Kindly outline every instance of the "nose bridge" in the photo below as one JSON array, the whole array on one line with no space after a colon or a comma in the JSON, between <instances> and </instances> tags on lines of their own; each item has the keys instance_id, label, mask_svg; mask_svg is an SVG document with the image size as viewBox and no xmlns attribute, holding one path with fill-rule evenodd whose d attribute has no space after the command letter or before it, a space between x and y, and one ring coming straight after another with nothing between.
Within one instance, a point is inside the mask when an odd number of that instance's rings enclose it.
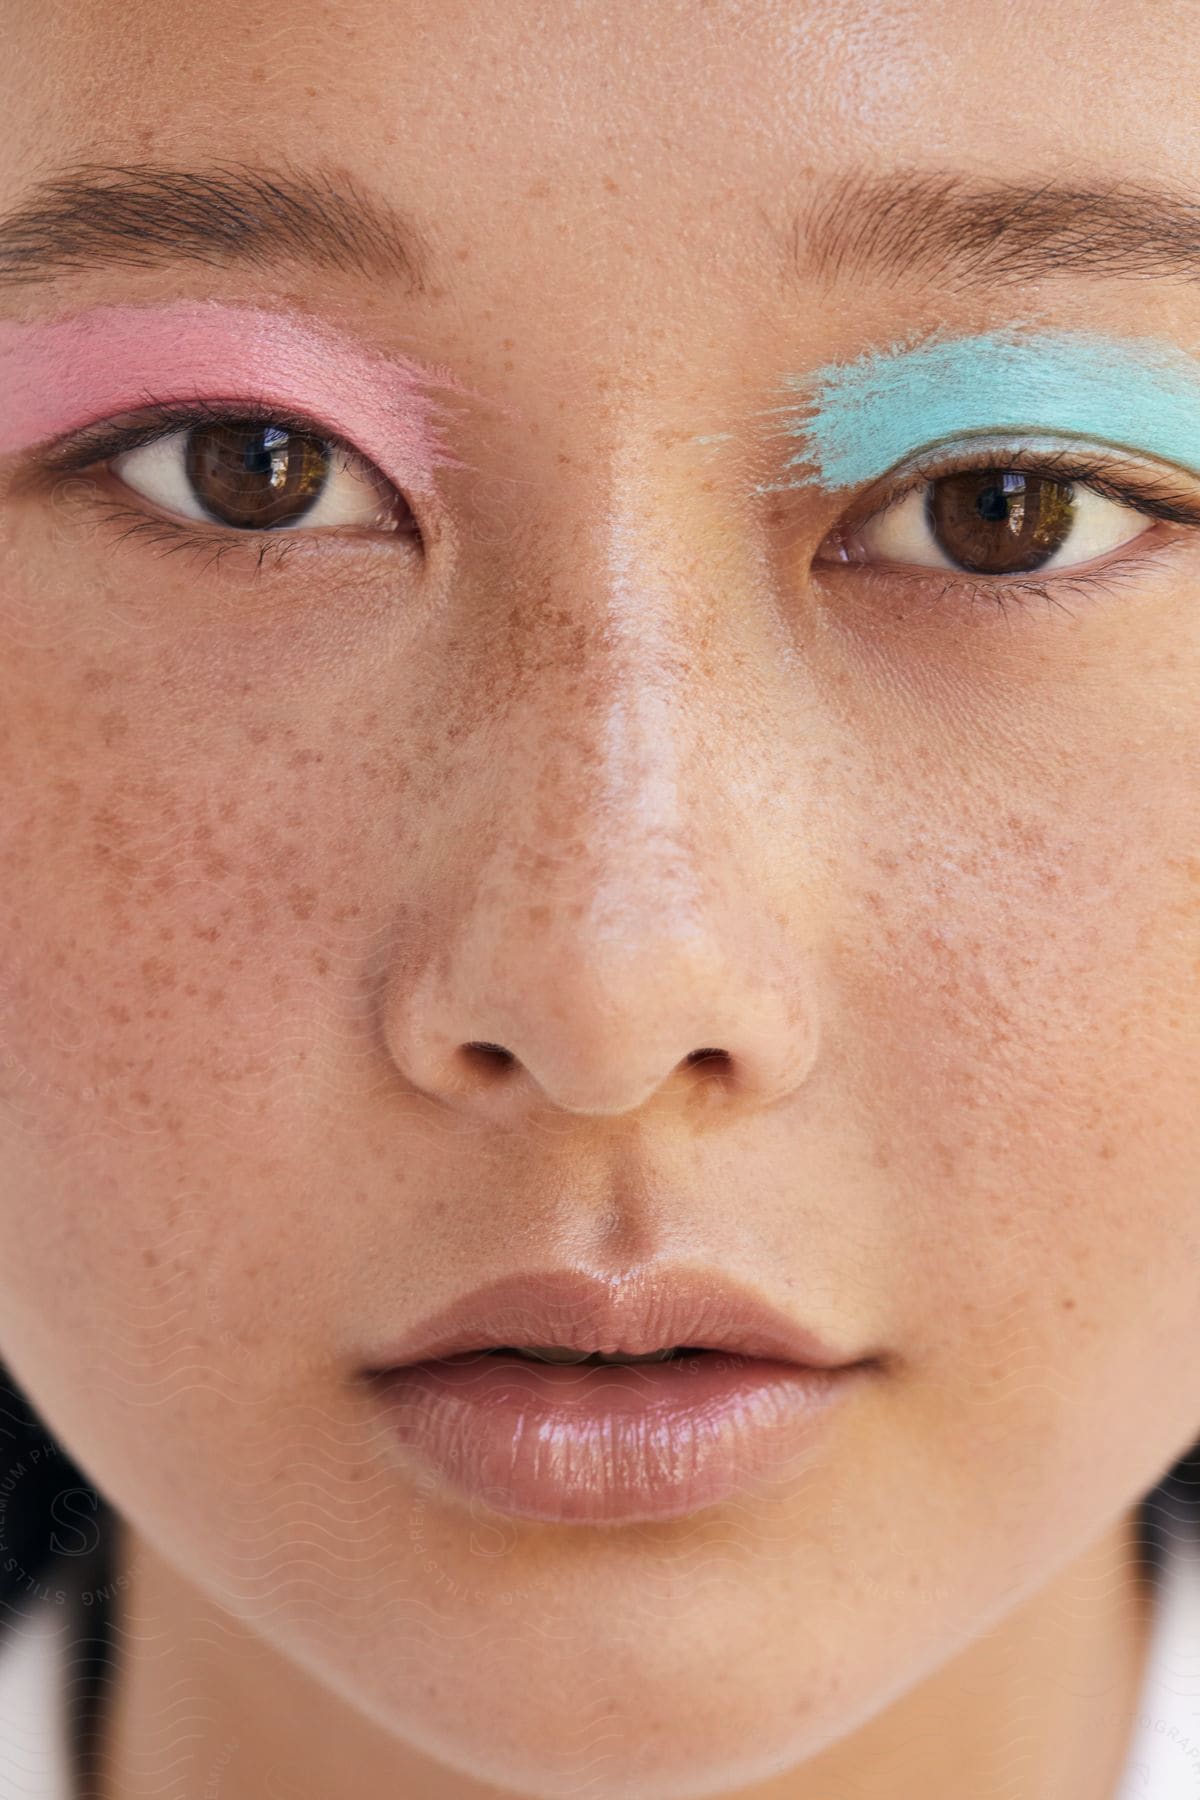
<instances>
[{"instance_id":1,"label":"nose bridge","mask_svg":"<svg viewBox=\"0 0 1200 1800\"><path fill-rule=\"evenodd\" d=\"M720 672L738 667L733 642L753 634L753 610L732 583L729 554L713 568L697 545L715 537L714 501L699 498L656 459L628 451L600 478L593 464L585 504L554 496L574 524L539 572L549 590L522 620L519 594L510 614L520 641L494 651L521 671L502 707L489 716L485 755L470 769L461 811L468 823L440 864L448 905L433 908L440 937L405 1007L393 1011L393 1051L410 1076L434 1091L483 1093L486 1082L463 1048L503 1049L554 1103L582 1112L617 1112L640 1104L679 1067L703 1051L722 1051L758 1095L777 1094L812 1046L807 1031L796 1032L795 959L787 952L769 850L754 810L736 802L750 790L746 773L763 767L759 738L769 731L769 682L755 683L753 710L741 682L722 681Z\"/></svg>"},{"instance_id":2,"label":"nose bridge","mask_svg":"<svg viewBox=\"0 0 1200 1800\"><path fill-rule=\"evenodd\" d=\"M543 742L523 832L547 844L565 835L576 874L586 871L593 921L600 928L606 904L628 909L638 895L659 907L697 900L722 809L713 745L729 722L729 698L711 672L723 659L709 654L714 631L738 629L733 618L715 619L713 589L696 554L700 510L670 469L652 469L646 456L629 447L614 457L602 483L591 472L589 504L569 509L580 525L556 579L556 613L568 626L571 651L565 656L551 651L539 677L555 687L553 704L540 685L524 695L525 719L514 728L525 742L537 732Z\"/></svg>"}]
</instances>

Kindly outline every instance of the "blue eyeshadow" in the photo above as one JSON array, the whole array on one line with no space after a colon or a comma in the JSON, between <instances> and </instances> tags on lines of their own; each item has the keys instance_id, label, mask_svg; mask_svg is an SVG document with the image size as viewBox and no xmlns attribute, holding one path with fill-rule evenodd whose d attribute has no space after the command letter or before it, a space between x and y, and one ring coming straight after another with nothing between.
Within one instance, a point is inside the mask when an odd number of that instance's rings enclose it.
<instances>
[{"instance_id":1,"label":"blue eyeshadow","mask_svg":"<svg viewBox=\"0 0 1200 1800\"><path fill-rule=\"evenodd\" d=\"M895 347L788 379L785 386L799 396L793 404L769 410L793 416L781 429L800 444L785 466L798 472L775 487L812 483L834 490L869 482L928 445L969 435L1038 432L1124 448L1200 473L1200 363L1172 344L1148 337L1112 337L1089 332L1012 330L924 341L912 348Z\"/></svg>"}]
</instances>

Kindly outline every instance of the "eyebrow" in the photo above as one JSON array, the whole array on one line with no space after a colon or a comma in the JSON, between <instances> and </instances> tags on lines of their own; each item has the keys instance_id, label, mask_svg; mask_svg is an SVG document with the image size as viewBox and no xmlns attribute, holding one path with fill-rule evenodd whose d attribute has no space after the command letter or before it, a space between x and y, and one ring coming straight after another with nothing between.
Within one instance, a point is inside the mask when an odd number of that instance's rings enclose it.
<instances>
[{"instance_id":1,"label":"eyebrow","mask_svg":"<svg viewBox=\"0 0 1200 1800\"><path fill-rule=\"evenodd\" d=\"M0 217L0 291L48 281L60 275L101 267L160 266L185 260L223 267L241 264L273 267L287 261L401 282L414 294L423 292L429 250L412 220L379 197L364 192L347 173L327 167L299 170L287 165L272 169L235 162L188 169L144 162L124 164L78 163L40 182L16 210Z\"/></svg>"},{"instance_id":2,"label":"eyebrow","mask_svg":"<svg viewBox=\"0 0 1200 1800\"><path fill-rule=\"evenodd\" d=\"M42 181L16 210L0 217L0 291L49 281L57 276L104 267L159 266L190 260L220 267L290 262L401 282L413 296L425 291L430 252L413 219L382 198L365 192L346 171L224 163L186 168L145 163L80 163ZM991 182L954 173L907 173L871 176L854 172L824 185L797 214L788 237L788 262L795 276L835 280L933 275L951 292L1071 275L1105 279L1200 279L1200 202L1185 193L1126 181L1097 184Z\"/></svg>"},{"instance_id":3,"label":"eyebrow","mask_svg":"<svg viewBox=\"0 0 1200 1800\"><path fill-rule=\"evenodd\" d=\"M1061 276L1143 280L1200 279L1200 201L1186 193L1121 179L1090 185L1061 181L1032 182L992 181L955 173L910 172L877 176L849 174L824 187L794 218L790 240L794 272L830 280L934 275L945 288L964 292Z\"/></svg>"}]
</instances>

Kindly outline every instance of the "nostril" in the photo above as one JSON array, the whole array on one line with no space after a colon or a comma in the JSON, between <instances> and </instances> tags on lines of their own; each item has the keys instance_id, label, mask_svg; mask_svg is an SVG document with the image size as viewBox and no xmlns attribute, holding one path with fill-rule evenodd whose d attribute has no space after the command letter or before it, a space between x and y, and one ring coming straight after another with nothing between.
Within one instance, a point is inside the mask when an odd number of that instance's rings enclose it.
<instances>
[{"instance_id":1,"label":"nostril","mask_svg":"<svg viewBox=\"0 0 1200 1800\"><path fill-rule=\"evenodd\" d=\"M464 1046L465 1050L500 1062L507 1067L516 1061L515 1056L502 1046L492 1043L473 1041Z\"/></svg>"}]
</instances>

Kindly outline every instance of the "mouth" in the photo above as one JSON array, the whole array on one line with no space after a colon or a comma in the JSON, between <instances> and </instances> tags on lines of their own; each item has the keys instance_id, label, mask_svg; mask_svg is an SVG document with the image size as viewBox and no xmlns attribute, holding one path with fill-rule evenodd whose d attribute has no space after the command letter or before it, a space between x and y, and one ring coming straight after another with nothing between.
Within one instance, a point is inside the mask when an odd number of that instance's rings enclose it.
<instances>
[{"instance_id":1,"label":"mouth","mask_svg":"<svg viewBox=\"0 0 1200 1800\"><path fill-rule=\"evenodd\" d=\"M588 1352L560 1346L500 1346L491 1348L481 1353L490 1356L519 1356L528 1360L559 1364L627 1365L656 1363L711 1353L700 1346L669 1347L639 1355L618 1353Z\"/></svg>"},{"instance_id":2,"label":"mouth","mask_svg":"<svg viewBox=\"0 0 1200 1800\"><path fill-rule=\"evenodd\" d=\"M415 1463L440 1478L445 1497L543 1523L606 1524L672 1519L797 1478L816 1454L839 1401L880 1370L876 1351L841 1350L833 1341L720 1274L652 1269L617 1282L566 1271L546 1271L500 1282L460 1298L363 1370L404 1469Z\"/></svg>"}]
</instances>

